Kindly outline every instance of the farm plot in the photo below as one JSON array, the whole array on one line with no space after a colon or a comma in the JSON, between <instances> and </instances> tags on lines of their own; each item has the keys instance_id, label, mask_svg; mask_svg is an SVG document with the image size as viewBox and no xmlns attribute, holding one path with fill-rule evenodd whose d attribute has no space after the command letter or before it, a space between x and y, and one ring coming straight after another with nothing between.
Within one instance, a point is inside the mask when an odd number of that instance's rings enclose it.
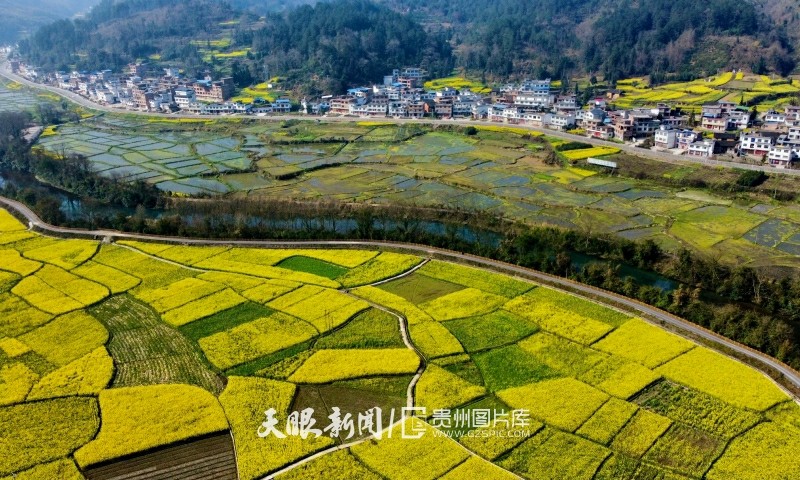
<instances>
[{"instance_id":1,"label":"farm plot","mask_svg":"<svg viewBox=\"0 0 800 480\"><path fill-rule=\"evenodd\" d=\"M40 327L19 337L20 341L54 365L63 366L79 358L104 345L108 339L108 333L101 323L83 311L79 311L59 317Z\"/></svg>"},{"instance_id":2,"label":"farm plot","mask_svg":"<svg viewBox=\"0 0 800 480\"><path fill-rule=\"evenodd\" d=\"M199 387L183 385L153 385L155 386L131 387L104 390L99 397L102 425L96 438L79 449L75 454L76 461L83 468L111 459L147 450L159 446L227 429L228 424L221 406L213 395Z\"/></svg>"},{"instance_id":3,"label":"farm plot","mask_svg":"<svg viewBox=\"0 0 800 480\"><path fill-rule=\"evenodd\" d=\"M249 126L231 137L224 122L214 121L183 125L167 122L137 123L133 120L106 117L78 126L68 124L40 141L50 150L83 152L103 174L118 174L128 179L140 178L157 183L160 188L182 194L247 192L259 198L312 200L329 199L375 203L407 203L430 207L450 206L502 213L519 221L575 228L597 228L603 231L620 231L625 238L658 237L671 249L679 246L672 238L663 237L665 222L629 221L640 198L668 202L681 193L655 187L640 188L640 182L620 184L590 170L544 165L542 147L519 136L530 134L499 126L470 137L453 132L436 132L423 127L408 128L368 124L317 125L302 121L288 130L277 125ZM760 223L736 213L705 212L702 208L695 214L662 208L661 212L677 216L668 233L699 251L718 248L721 241L742 236ZM677 91L654 89L641 90L640 95L682 94L687 102L697 102L718 92L711 82L688 82ZM563 151L564 155L577 159L615 153L613 146ZM774 243L768 232L753 232L755 242L761 237L767 248L795 253L797 242ZM696 243L698 229L712 232L707 241ZM349 138L349 143L313 143L334 138ZM592 214L578 215L578 208L592 204ZM534 214L540 208L560 207L558 211ZM599 202L613 197L616 202ZM129 132L139 126L136 136Z\"/></svg>"},{"instance_id":4,"label":"farm plot","mask_svg":"<svg viewBox=\"0 0 800 480\"><path fill-rule=\"evenodd\" d=\"M422 480L433 480L440 477L468 458L470 454L451 439L435 437L432 427L421 420L412 417L394 426L391 431L391 435L376 442L366 442L352 447L351 451L358 460L390 480L400 480L408 478L416 478ZM420 438L403 438L401 431L423 433Z\"/></svg>"},{"instance_id":5,"label":"farm plot","mask_svg":"<svg viewBox=\"0 0 800 480\"><path fill-rule=\"evenodd\" d=\"M372 308L358 315L341 328L319 339L315 344L315 348L330 349L379 348L403 348L405 345L400 334L398 322L394 315L378 309Z\"/></svg>"},{"instance_id":6,"label":"farm plot","mask_svg":"<svg viewBox=\"0 0 800 480\"><path fill-rule=\"evenodd\" d=\"M156 312L141 302L127 295L113 297L90 309L90 313L105 326L112 335L107 347L113 358L116 372L113 383L113 387L125 387L158 384L182 383L196 385L216 394L223 388L222 378L210 369L202 356L187 338L162 322Z\"/></svg>"},{"instance_id":7,"label":"farm plot","mask_svg":"<svg viewBox=\"0 0 800 480\"><path fill-rule=\"evenodd\" d=\"M516 315L502 310L498 310L489 314L444 322L446 327L459 341L463 345L466 352L470 353L494 348L511 344L536 332L538 328Z\"/></svg>"},{"instance_id":8,"label":"farm plot","mask_svg":"<svg viewBox=\"0 0 800 480\"><path fill-rule=\"evenodd\" d=\"M199 176L248 170L251 162L250 152L243 150L240 140L211 133L193 132L189 135L179 129L174 133L162 133L159 122L136 128L136 134L132 134L128 124L124 121L103 118L90 120L79 125L62 126L52 135L41 138L39 144L47 150L55 152L63 151L87 156L94 169L102 174L119 176L123 179L155 181L160 188L180 193L211 193L228 192L228 186L207 181ZM179 125L169 125L172 129L177 129Z\"/></svg>"},{"instance_id":9,"label":"farm plot","mask_svg":"<svg viewBox=\"0 0 800 480\"><path fill-rule=\"evenodd\" d=\"M607 395L581 382L571 378L561 378L548 380L500 391L496 394L503 402L514 408L521 409L528 409L532 417L569 432L574 432L600 408L608 399ZM564 399L558 405L553 402L554 398Z\"/></svg>"},{"instance_id":10,"label":"farm plot","mask_svg":"<svg viewBox=\"0 0 800 480\"><path fill-rule=\"evenodd\" d=\"M69 363L47 375L33 385L27 397L28 400L36 400L59 397L96 395L108 385L114 374L114 362L104 347L99 347L90 353Z\"/></svg>"},{"instance_id":11,"label":"farm plot","mask_svg":"<svg viewBox=\"0 0 800 480\"><path fill-rule=\"evenodd\" d=\"M473 384L435 365L429 365L416 385L417 401L419 405L427 408L427 412L433 413L437 409L447 409L462 405L484 395L487 391L483 387Z\"/></svg>"},{"instance_id":12,"label":"farm plot","mask_svg":"<svg viewBox=\"0 0 800 480\"><path fill-rule=\"evenodd\" d=\"M3 78L0 82L0 112L32 111L39 103L45 103L45 99L40 97L20 84L15 82L8 82Z\"/></svg>"},{"instance_id":13,"label":"farm plot","mask_svg":"<svg viewBox=\"0 0 800 480\"><path fill-rule=\"evenodd\" d=\"M736 361L708 349L696 348L659 367L656 371L677 382L714 396L734 406L759 411L765 410L780 402L786 396L775 384L764 375ZM696 365L704 365L702 372L697 369Z\"/></svg>"},{"instance_id":14,"label":"farm plot","mask_svg":"<svg viewBox=\"0 0 800 480\"><path fill-rule=\"evenodd\" d=\"M110 294L109 290L103 286L76 276L59 268L46 265L32 276L26 277L12 289L12 293L18 295L34 306L46 312L54 314L60 314L83 308L101 300Z\"/></svg>"},{"instance_id":15,"label":"farm plot","mask_svg":"<svg viewBox=\"0 0 800 480\"><path fill-rule=\"evenodd\" d=\"M526 319L546 330L582 344L588 345L604 336L613 329L613 326L572 310L564 309L555 303L547 301L546 297L551 295L547 289L537 289L518 297L504 305L505 309Z\"/></svg>"},{"instance_id":16,"label":"farm plot","mask_svg":"<svg viewBox=\"0 0 800 480\"><path fill-rule=\"evenodd\" d=\"M236 366L313 338L317 335L317 330L308 323L280 313L276 313L268 317L261 318L213 335L197 340L210 362L222 370Z\"/></svg>"},{"instance_id":17,"label":"farm plot","mask_svg":"<svg viewBox=\"0 0 800 480\"><path fill-rule=\"evenodd\" d=\"M600 444L607 445L628 422L637 411L637 407L629 403L615 399L610 399L588 420L578 429L577 434Z\"/></svg>"},{"instance_id":18,"label":"farm plot","mask_svg":"<svg viewBox=\"0 0 800 480\"><path fill-rule=\"evenodd\" d=\"M608 449L580 437L549 428L545 428L513 450L509 456L499 462L501 466L527 478L546 480L557 480L566 478L586 480L592 479L595 472L610 453Z\"/></svg>"},{"instance_id":19,"label":"farm plot","mask_svg":"<svg viewBox=\"0 0 800 480\"><path fill-rule=\"evenodd\" d=\"M734 407L713 396L668 381L664 381L651 386L636 397L635 402L650 410L692 427L709 433L715 436L727 439L740 434L759 422L759 415L751 411Z\"/></svg>"},{"instance_id":20,"label":"farm plot","mask_svg":"<svg viewBox=\"0 0 800 480\"><path fill-rule=\"evenodd\" d=\"M7 336L15 336L29 331L49 321L53 316L32 306L19 297L10 293L0 293L0 335Z\"/></svg>"},{"instance_id":21,"label":"farm plot","mask_svg":"<svg viewBox=\"0 0 800 480\"><path fill-rule=\"evenodd\" d=\"M597 157L619 153L619 149L612 147L593 147L595 148L578 149L565 151L559 153L569 160L580 160L592 157Z\"/></svg>"},{"instance_id":22,"label":"farm plot","mask_svg":"<svg viewBox=\"0 0 800 480\"><path fill-rule=\"evenodd\" d=\"M620 327L598 342L593 345L594 348L638 362L650 368L655 368L693 348L692 343L677 336L666 332L641 320L635 319Z\"/></svg>"},{"instance_id":23,"label":"farm plot","mask_svg":"<svg viewBox=\"0 0 800 480\"><path fill-rule=\"evenodd\" d=\"M435 320L442 321L471 317L491 313L507 302L508 298L484 292L474 288L465 288L465 289L446 295L430 301L419 306L425 311Z\"/></svg>"},{"instance_id":24,"label":"farm plot","mask_svg":"<svg viewBox=\"0 0 800 480\"><path fill-rule=\"evenodd\" d=\"M492 391L505 389L560 376L559 372L551 368L526 352L517 345L513 345L475 354L474 359L486 385Z\"/></svg>"},{"instance_id":25,"label":"farm plot","mask_svg":"<svg viewBox=\"0 0 800 480\"><path fill-rule=\"evenodd\" d=\"M303 287L274 300L266 305L309 322L318 332L326 332L341 325L358 313L366 309L370 306L363 301L334 290L321 288L318 290L312 287Z\"/></svg>"},{"instance_id":26,"label":"farm plot","mask_svg":"<svg viewBox=\"0 0 800 480\"><path fill-rule=\"evenodd\" d=\"M7 475L67 456L76 449L90 441L100 427L97 399L84 397L72 397L47 400L0 408L0 475Z\"/></svg>"},{"instance_id":27,"label":"farm plot","mask_svg":"<svg viewBox=\"0 0 800 480\"><path fill-rule=\"evenodd\" d=\"M285 425L292 400L295 394L296 388L294 384L259 378L231 377L225 390L220 396L219 400L229 421L237 449L237 459L240 477L244 480L259 478L290 463L333 444L333 440L324 436L317 438L311 434L306 440L298 436L289 436L280 439L273 435L260 439L253 429L264 421L264 408L274 408L279 425Z\"/></svg>"},{"instance_id":28,"label":"farm plot","mask_svg":"<svg viewBox=\"0 0 800 480\"><path fill-rule=\"evenodd\" d=\"M298 383L325 383L335 380L341 380L380 375L392 375L413 373L419 368L420 360L414 351L404 349L388 349L320 350L316 352L296 371L289 377L290 381Z\"/></svg>"},{"instance_id":29,"label":"farm plot","mask_svg":"<svg viewBox=\"0 0 800 480\"><path fill-rule=\"evenodd\" d=\"M800 443L800 412L767 378L746 366L612 309L540 286L472 268L432 261L410 276L379 286L354 287L352 295L317 284L251 275L244 267L278 269L333 284L355 270L368 280L421 261L416 257L382 262L395 268L379 268L383 252L269 250L186 247L153 244L105 245L68 272L48 261L76 262L61 254L45 258L48 245L55 252L73 251L74 243L33 237L13 247L43 254L36 260L7 253L8 263L23 262L8 284L41 277L59 286L78 281L107 286L100 303L61 315L37 311L12 291L0 293L0 394L0 474L27 478L63 478L79 466L95 465L153 448L232 428L241 478L258 479L341 441L322 436L259 437L255 434L271 407L281 431L291 411L312 407L320 429L336 404L352 415L377 404L390 410L406 404L409 382L419 372L414 405L427 408L428 424L417 418L405 421L424 435L414 440L383 436L318 458L282 477L292 479L327 468L343 468L348 476L399 478L459 478L476 474L492 478L606 478L786 478L798 468L794 453ZM479 458L434 430L435 409L453 409L472 416L487 409L529 411L525 435L512 436L504 425L448 429ZM224 260L242 271L192 270L146 256L143 252L188 265ZM405 344L397 318L370 303L406 316L411 343L422 355Z\"/></svg>"},{"instance_id":30,"label":"farm plot","mask_svg":"<svg viewBox=\"0 0 800 480\"><path fill-rule=\"evenodd\" d=\"M639 458L647 452L650 448L672 424L672 420L646 410L639 409L634 416L615 437L611 445L613 449L632 457Z\"/></svg>"},{"instance_id":31,"label":"farm plot","mask_svg":"<svg viewBox=\"0 0 800 480\"><path fill-rule=\"evenodd\" d=\"M732 207L714 206L706 206L687 212L680 213L676 215L677 220L670 229L670 233L688 243L701 249L706 249L727 238L738 238L764 221L765 217Z\"/></svg>"},{"instance_id":32,"label":"farm plot","mask_svg":"<svg viewBox=\"0 0 800 480\"><path fill-rule=\"evenodd\" d=\"M667 468L673 469L693 477L701 477L721 453L725 445L723 441L704 432L679 425L673 425L652 447L645 456L644 459Z\"/></svg>"},{"instance_id":33,"label":"farm plot","mask_svg":"<svg viewBox=\"0 0 800 480\"><path fill-rule=\"evenodd\" d=\"M493 294L512 298L532 289L533 285L527 282L476 268L463 266L439 261L431 261L422 267L419 272L430 277L476 289Z\"/></svg>"},{"instance_id":34,"label":"farm plot","mask_svg":"<svg viewBox=\"0 0 800 480\"><path fill-rule=\"evenodd\" d=\"M800 430L779 424L769 422L758 425L740 437L734 439L725 454L718 460L707 474L707 478L714 480L720 480L728 478L740 478L745 480L790 478L800 470L800 460L794 451L792 445L796 445L800 438Z\"/></svg>"}]
</instances>

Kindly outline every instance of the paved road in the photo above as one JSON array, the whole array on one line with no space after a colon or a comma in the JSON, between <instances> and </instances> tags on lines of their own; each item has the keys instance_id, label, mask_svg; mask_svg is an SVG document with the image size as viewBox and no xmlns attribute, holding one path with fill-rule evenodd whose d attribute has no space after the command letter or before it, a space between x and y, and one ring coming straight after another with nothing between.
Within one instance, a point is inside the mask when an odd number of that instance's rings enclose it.
<instances>
[{"instance_id":1,"label":"paved road","mask_svg":"<svg viewBox=\"0 0 800 480\"><path fill-rule=\"evenodd\" d=\"M377 118L370 120L399 124L426 124L472 126L491 126L506 125L538 132L571 141L576 141L598 146L609 146L618 148L627 153L664 162L681 165L692 163L708 166L735 168L793 175L800 175L800 170L775 169L769 166L745 164L675 155L635 147L563 132L524 125L512 125L503 123L457 119L449 120L417 119ZM168 115L156 113L131 111L98 104L75 93L58 88L32 82L20 76L11 73L9 65L4 59L0 58L0 75L31 87L48 91L93 110L112 113L122 113L164 118L203 118L208 119L213 117L189 114L174 114ZM297 115L276 115L267 117L249 116L241 118L256 119L268 121L281 121L289 119L302 120L311 120L318 119L325 122L353 122L365 119L350 117L321 117Z\"/></svg>"},{"instance_id":2,"label":"paved road","mask_svg":"<svg viewBox=\"0 0 800 480\"><path fill-rule=\"evenodd\" d=\"M15 210L27 219L31 228L46 233L110 241L118 239L153 241L193 245L229 245L270 248L386 248L463 263L467 263L532 280L596 298L600 298L655 323L668 325L682 334L701 339L734 352L764 372L771 370L780 374L786 383L800 391L800 372L771 357L698 326L664 311L629 298L597 288L527 268L481 257L433 247L408 243L354 240L328 241L269 241L247 240L215 240L136 234L105 230L86 230L58 227L47 224L25 205L0 196L0 204Z\"/></svg>"}]
</instances>

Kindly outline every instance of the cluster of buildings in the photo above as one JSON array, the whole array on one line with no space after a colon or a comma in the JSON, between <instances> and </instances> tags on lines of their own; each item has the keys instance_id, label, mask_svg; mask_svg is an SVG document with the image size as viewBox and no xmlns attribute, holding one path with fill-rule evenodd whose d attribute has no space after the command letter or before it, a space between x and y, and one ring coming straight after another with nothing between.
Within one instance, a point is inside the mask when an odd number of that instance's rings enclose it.
<instances>
[{"instance_id":1,"label":"cluster of buildings","mask_svg":"<svg viewBox=\"0 0 800 480\"><path fill-rule=\"evenodd\" d=\"M176 70L168 68L163 70L163 74L153 76L147 64L139 63L129 65L126 73L116 74L109 70L90 73L80 72L64 73L60 72L43 74L35 68L17 61L10 61L11 71L31 80L45 83L77 93L102 105L119 105L131 110L167 113L181 111L190 113L211 115L240 113L247 114L288 113L292 107L290 99L279 99L272 103L260 101L248 104L229 101L236 91L232 78L228 77L215 80L208 76L203 79L191 80L183 78Z\"/></svg>"},{"instance_id":2,"label":"cluster of buildings","mask_svg":"<svg viewBox=\"0 0 800 480\"><path fill-rule=\"evenodd\" d=\"M505 85L487 95L452 88L430 91L423 88L427 73L419 68L394 69L380 84L349 89L344 95L325 95L314 101L302 100L300 111L305 114L384 118L467 118L502 123L560 130L581 129L587 137L606 140L649 142L655 149L693 157L709 158L721 154L748 156L767 161L772 166L786 168L800 160L800 106L787 106L783 112L770 111L756 120L748 109L726 101L704 105L699 120L661 102L653 108L614 109L610 104L621 94L613 89L583 106L574 94L565 94L553 89L550 79L531 80ZM130 64L127 73L119 75L107 70L89 74L75 72L43 75L29 66L12 60L11 67L14 72L40 82L46 82L81 94L102 104L121 104L130 109L161 112L183 111L195 114L257 114L290 113L293 102L285 98L270 102L257 100L251 104L230 102L235 89L231 78L193 80L188 82L172 69L165 69L162 76L152 76L146 64ZM759 121L759 129L752 128L754 120Z\"/></svg>"},{"instance_id":3,"label":"cluster of buildings","mask_svg":"<svg viewBox=\"0 0 800 480\"><path fill-rule=\"evenodd\" d=\"M385 76L382 84L348 89L345 95L333 96L324 96L317 102L308 102L304 99L301 105L301 111L313 114L366 117L421 118L427 116L434 116L440 118L469 117L480 116L484 97L469 91L460 92L451 88L435 91L427 91L423 88L426 72L419 68L395 69L390 75Z\"/></svg>"}]
</instances>

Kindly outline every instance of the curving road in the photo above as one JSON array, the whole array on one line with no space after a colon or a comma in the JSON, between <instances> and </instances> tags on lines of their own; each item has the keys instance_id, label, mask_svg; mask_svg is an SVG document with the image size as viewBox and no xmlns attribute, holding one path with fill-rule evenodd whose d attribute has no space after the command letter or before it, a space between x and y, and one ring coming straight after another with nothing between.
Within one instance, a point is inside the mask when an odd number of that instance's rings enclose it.
<instances>
[{"instance_id":1,"label":"curving road","mask_svg":"<svg viewBox=\"0 0 800 480\"><path fill-rule=\"evenodd\" d=\"M564 132L525 125L518 125L503 123L462 119L445 120L425 119L381 118L366 119L395 124L429 124L471 126L508 126L543 133L553 137L600 146L611 146L630 154L672 164L683 165L690 163L718 167L735 168L791 175L800 175L800 170L777 169L769 166L745 164L684 156L676 156L668 153L658 152L594 138L571 134ZM73 92L54 87L33 82L21 76L11 73L9 64L0 56L0 76L36 89L45 90L67 99L89 109L102 112L132 114L164 118L215 118L207 116L182 113L168 115L157 113L134 111L99 104ZM316 119L326 122L344 122L351 123L365 119L351 117L319 117L307 115L277 115L265 117L250 116L241 118L257 119L267 121L300 120L312 120Z\"/></svg>"},{"instance_id":2,"label":"curving road","mask_svg":"<svg viewBox=\"0 0 800 480\"><path fill-rule=\"evenodd\" d=\"M137 234L106 230L87 230L58 227L45 223L25 204L0 196L0 204L17 212L28 220L30 229L60 236L80 237L111 242L117 239L152 241L190 245L228 245L269 248L377 248L397 250L462 263L466 263L557 287L590 298L597 298L635 314L655 324L667 325L682 335L703 340L721 348L722 352L734 352L738 357L747 359L749 364L771 377L778 376L779 382L791 387L792 392L786 392L796 399L795 391L800 391L800 373L776 359L682 319L667 312L626 297L594 287L520 266L472 255L423 245L395 242L352 240L317 241L216 240Z\"/></svg>"}]
</instances>

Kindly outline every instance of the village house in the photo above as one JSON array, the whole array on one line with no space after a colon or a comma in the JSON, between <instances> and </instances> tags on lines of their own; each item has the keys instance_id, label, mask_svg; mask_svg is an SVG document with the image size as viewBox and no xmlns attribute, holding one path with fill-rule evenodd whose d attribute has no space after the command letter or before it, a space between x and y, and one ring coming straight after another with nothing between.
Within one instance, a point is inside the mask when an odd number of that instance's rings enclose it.
<instances>
[{"instance_id":1,"label":"village house","mask_svg":"<svg viewBox=\"0 0 800 480\"><path fill-rule=\"evenodd\" d=\"M714 153L714 140L706 139L702 140L696 141L690 144L688 149L687 154L692 157L711 158Z\"/></svg>"},{"instance_id":2,"label":"village house","mask_svg":"<svg viewBox=\"0 0 800 480\"><path fill-rule=\"evenodd\" d=\"M685 129L676 132L676 136L677 146L680 150L688 151L691 144L698 140L701 136L699 133L692 130Z\"/></svg>"},{"instance_id":3,"label":"village house","mask_svg":"<svg viewBox=\"0 0 800 480\"><path fill-rule=\"evenodd\" d=\"M654 145L657 147L667 149L672 149L677 147L677 130L671 128L663 125L654 133Z\"/></svg>"},{"instance_id":4,"label":"village house","mask_svg":"<svg viewBox=\"0 0 800 480\"><path fill-rule=\"evenodd\" d=\"M778 168L787 168L798 158L797 151L789 145L776 145L771 148L767 154L768 163L772 166Z\"/></svg>"},{"instance_id":5,"label":"village house","mask_svg":"<svg viewBox=\"0 0 800 480\"><path fill-rule=\"evenodd\" d=\"M747 134L743 133L740 137L740 153L760 157L768 153L772 145L772 139L768 137L758 134Z\"/></svg>"},{"instance_id":6,"label":"village house","mask_svg":"<svg viewBox=\"0 0 800 480\"><path fill-rule=\"evenodd\" d=\"M205 102L224 102L233 96L234 86L232 78L227 77L217 81L212 81L210 77L206 77L205 79L196 81L192 86L195 91L195 95L198 101Z\"/></svg>"}]
</instances>

